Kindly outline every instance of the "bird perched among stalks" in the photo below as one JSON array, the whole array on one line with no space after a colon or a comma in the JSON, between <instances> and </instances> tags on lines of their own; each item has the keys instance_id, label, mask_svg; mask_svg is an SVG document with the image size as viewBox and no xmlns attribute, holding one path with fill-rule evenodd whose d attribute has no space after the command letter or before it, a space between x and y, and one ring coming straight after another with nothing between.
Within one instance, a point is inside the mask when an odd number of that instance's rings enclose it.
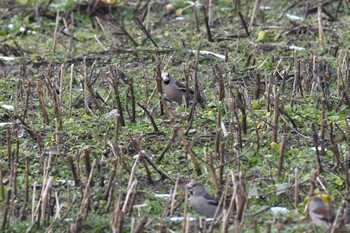
<instances>
[{"instance_id":1,"label":"bird perched among stalks","mask_svg":"<svg viewBox=\"0 0 350 233\"><path fill-rule=\"evenodd\" d=\"M317 225L326 228L330 227L333 222L335 218L335 215L331 207L326 204L324 200L317 195L316 194L312 194L309 198L308 205L308 209L309 215L312 221Z\"/></svg>"},{"instance_id":2,"label":"bird perched among stalks","mask_svg":"<svg viewBox=\"0 0 350 233\"><path fill-rule=\"evenodd\" d=\"M185 187L189 190L190 194L191 194L189 198L189 203L194 210L199 214L203 216L210 217L210 218L214 217L216 211L218 208L218 214L219 214L225 209L223 208L218 206L218 203L215 198L209 195L204 186L200 183L194 180L191 180Z\"/></svg>"},{"instance_id":3,"label":"bird perched among stalks","mask_svg":"<svg viewBox=\"0 0 350 233\"><path fill-rule=\"evenodd\" d=\"M168 72L164 72L162 73L163 85L163 91L169 100L176 102L180 105L184 104L188 105L191 100L192 100L194 95L194 91L190 89L187 90L185 85L182 83L176 80L172 74L171 76Z\"/></svg>"}]
</instances>

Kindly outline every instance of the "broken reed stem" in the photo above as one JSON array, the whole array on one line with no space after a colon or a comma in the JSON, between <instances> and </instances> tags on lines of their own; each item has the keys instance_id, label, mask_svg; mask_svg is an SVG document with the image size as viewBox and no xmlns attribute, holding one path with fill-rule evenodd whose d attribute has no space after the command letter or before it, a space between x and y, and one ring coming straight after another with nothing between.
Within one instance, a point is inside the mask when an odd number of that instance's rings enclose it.
<instances>
[{"instance_id":1,"label":"broken reed stem","mask_svg":"<svg viewBox=\"0 0 350 233\"><path fill-rule=\"evenodd\" d=\"M103 200L107 200L109 197L110 191L112 188L113 182L116 172L117 164L115 160L112 163L112 170L111 170L107 184L107 186L104 193L101 198Z\"/></svg>"},{"instance_id":2,"label":"broken reed stem","mask_svg":"<svg viewBox=\"0 0 350 233\"><path fill-rule=\"evenodd\" d=\"M160 63L158 62L157 61L154 76L155 76L157 87L159 100L160 110L160 115L163 116L164 114L164 108L162 100L161 102L163 92L162 87L162 76L160 67Z\"/></svg>"},{"instance_id":3,"label":"broken reed stem","mask_svg":"<svg viewBox=\"0 0 350 233\"><path fill-rule=\"evenodd\" d=\"M217 64L216 63L213 67L213 71L215 75L216 79L217 78L219 85L219 101L222 101L225 97L225 88L224 81L222 75L222 73Z\"/></svg>"},{"instance_id":4,"label":"broken reed stem","mask_svg":"<svg viewBox=\"0 0 350 233\"><path fill-rule=\"evenodd\" d=\"M259 7L260 0L255 0L254 5L254 6L250 22L249 27L249 31L253 30L252 29L252 28L254 21L256 13Z\"/></svg>"},{"instance_id":5,"label":"broken reed stem","mask_svg":"<svg viewBox=\"0 0 350 233\"><path fill-rule=\"evenodd\" d=\"M179 183L180 175L178 175L176 179L175 185L174 189L171 194L171 205L170 212L169 216L172 216L173 214L174 209L175 201L176 196Z\"/></svg>"},{"instance_id":6,"label":"broken reed stem","mask_svg":"<svg viewBox=\"0 0 350 233\"><path fill-rule=\"evenodd\" d=\"M216 172L214 167L213 158L213 154L210 150L210 152L208 152L208 159L207 157L208 162L210 178L213 185L216 193L218 194L220 189L220 186L219 186L217 177Z\"/></svg>"},{"instance_id":7,"label":"broken reed stem","mask_svg":"<svg viewBox=\"0 0 350 233\"><path fill-rule=\"evenodd\" d=\"M298 169L297 166L294 170L295 182L294 187L295 185L294 190L294 199L295 211L296 215L298 213L298 209L299 195L299 180L298 173Z\"/></svg>"},{"instance_id":8,"label":"broken reed stem","mask_svg":"<svg viewBox=\"0 0 350 233\"><path fill-rule=\"evenodd\" d=\"M61 155L60 142L59 128L59 124L57 118L54 119L55 123L55 137L56 149L60 159L61 159L61 161L63 160L62 153Z\"/></svg>"},{"instance_id":9,"label":"broken reed stem","mask_svg":"<svg viewBox=\"0 0 350 233\"><path fill-rule=\"evenodd\" d=\"M147 108L139 103L136 104L143 109L148 117L149 117L150 120L155 132L160 132L152 115L147 109Z\"/></svg>"},{"instance_id":10,"label":"broken reed stem","mask_svg":"<svg viewBox=\"0 0 350 233\"><path fill-rule=\"evenodd\" d=\"M319 31L319 42L322 44L324 41L324 35L322 23L322 3L318 3L317 12L318 27Z\"/></svg>"},{"instance_id":11,"label":"broken reed stem","mask_svg":"<svg viewBox=\"0 0 350 233\"><path fill-rule=\"evenodd\" d=\"M83 151L83 157L85 162L86 176L86 177L90 177L88 176L90 175L93 168L91 167L90 158L89 148L84 148ZM91 182L86 184L89 185L87 186L93 187L94 185L93 177L91 177Z\"/></svg>"},{"instance_id":12,"label":"broken reed stem","mask_svg":"<svg viewBox=\"0 0 350 233\"><path fill-rule=\"evenodd\" d=\"M154 46L154 47L158 48L158 45L157 44L153 39L150 34L144 26L138 17L135 17L134 20L135 21L137 25L142 31L146 36L152 43Z\"/></svg>"},{"instance_id":13,"label":"broken reed stem","mask_svg":"<svg viewBox=\"0 0 350 233\"><path fill-rule=\"evenodd\" d=\"M321 120L320 137L321 154L320 154L322 158L325 154L325 132L327 127L326 110L326 101L325 98L322 102Z\"/></svg>"},{"instance_id":14,"label":"broken reed stem","mask_svg":"<svg viewBox=\"0 0 350 233\"><path fill-rule=\"evenodd\" d=\"M219 158L219 152L221 133L220 134L221 130L221 104L218 104L218 108L217 106L218 112L217 121L215 135L215 157L218 158Z\"/></svg>"},{"instance_id":15,"label":"broken reed stem","mask_svg":"<svg viewBox=\"0 0 350 233\"><path fill-rule=\"evenodd\" d=\"M174 128L173 131L173 133L167 144L163 149L159 156L157 157L156 162L157 163L159 163L163 158L165 154L173 143L175 142L176 134L177 136L177 129Z\"/></svg>"},{"instance_id":16,"label":"broken reed stem","mask_svg":"<svg viewBox=\"0 0 350 233\"><path fill-rule=\"evenodd\" d=\"M210 26L210 20L205 6L202 7L203 11L202 9L204 16L204 21L209 42L213 42L214 41L212 37ZM196 14L196 19L197 17L197 12ZM210 7L209 10L210 12ZM195 11L196 13L196 10Z\"/></svg>"},{"instance_id":17,"label":"broken reed stem","mask_svg":"<svg viewBox=\"0 0 350 233\"><path fill-rule=\"evenodd\" d=\"M2 200L5 200L5 190L3 182L2 169L2 163L0 163L0 188L1 196Z\"/></svg>"},{"instance_id":18,"label":"broken reed stem","mask_svg":"<svg viewBox=\"0 0 350 233\"><path fill-rule=\"evenodd\" d=\"M111 78L110 76L111 83L113 87L115 95L115 100L117 107L119 116L118 117L121 126L125 126L125 123L123 114L122 107L119 90L119 83L120 77L119 73L120 73L118 68L113 66L110 66L110 70Z\"/></svg>"},{"instance_id":19,"label":"broken reed stem","mask_svg":"<svg viewBox=\"0 0 350 233\"><path fill-rule=\"evenodd\" d=\"M71 116L72 104L72 95L73 85L74 69L74 64L72 64L71 67L70 77L69 88L69 116Z\"/></svg>"},{"instance_id":20,"label":"broken reed stem","mask_svg":"<svg viewBox=\"0 0 350 233\"><path fill-rule=\"evenodd\" d=\"M162 102L167 116L170 121L172 126L173 126L174 130L176 130L179 138L180 138L188 154L190 154L193 165L197 175L200 176L202 173L201 169L198 162L196 154L191 149L189 141L188 141L183 132L175 122L174 118L168 107L165 104L163 99L161 99Z\"/></svg>"},{"instance_id":21,"label":"broken reed stem","mask_svg":"<svg viewBox=\"0 0 350 233\"><path fill-rule=\"evenodd\" d=\"M277 93L274 100L274 110L273 127L272 140L270 141L275 142L277 142L278 131L279 125L278 126L279 114L279 109L278 107L279 103L279 99L280 93Z\"/></svg>"},{"instance_id":22,"label":"broken reed stem","mask_svg":"<svg viewBox=\"0 0 350 233\"><path fill-rule=\"evenodd\" d=\"M137 224L136 228L134 229L133 233L140 233L144 231L144 229L143 229L146 224L147 224L148 219L148 215L146 214L144 214L141 218Z\"/></svg>"},{"instance_id":23,"label":"broken reed stem","mask_svg":"<svg viewBox=\"0 0 350 233\"><path fill-rule=\"evenodd\" d=\"M38 81L36 81L36 86L38 97L39 102L42 113L42 116L45 124L48 125L49 125L49 119L45 104L43 97L43 93L41 89L41 86L40 86Z\"/></svg>"},{"instance_id":24,"label":"broken reed stem","mask_svg":"<svg viewBox=\"0 0 350 233\"><path fill-rule=\"evenodd\" d=\"M7 151L8 167L9 171L11 169L12 165L11 160L12 162L12 155L11 138L11 132L9 127L6 127L6 137Z\"/></svg>"},{"instance_id":25,"label":"broken reed stem","mask_svg":"<svg viewBox=\"0 0 350 233\"><path fill-rule=\"evenodd\" d=\"M285 133L283 133L281 142L279 154L278 169L278 176L281 177L282 175L283 165L284 155L286 144L287 134Z\"/></svg>"},{"instance_id":26,"label":"broken reed stem","mask_svg":"<svg viewBox=\"0 0 350 233\"><path fill-rule=\"evenodd\" d=\"M23 117L22 117L24 121L26 117L28 112L29 104L30 91L31 85L31 81L29 80L27 80L26 93L25 103Z\"/></svg>"},{"instance_id":27,"label":"broken reed stem","mask_svg":"<svg viewBox=\"0 0 350 233\"><path fill-rule=\"evenodd\" d=\"M131 97L132 113L131 122L134 123L136 122L136 103L134 90L133 85L133 78L130 77L128 80L128 84L130 89Z\"/></svg>"},{"instance_id":28,"label":"broken reed stem","mask_svg":"<svg viewBox=\"0 0 350 233\"><path fill-rule=\"evenodd\" d=\"M58 24L59 22L59 11L56 12L56 17L55 26L53 38L53 53L55 54L57 39Z\"/></svg>"},{"instance_id":29,"label":"broken reed stem","mask_svg":"<svg viewBox=\"0 0 350 233\"><path fill-rule=\"evenodd\" d=\"M72 172L74 182L75 186L79 186L80 185L80 181L77 175L77 173L76 168L74 164L72 155L70 153L67 157L68 162L70 166L70 168Z\"/></svg>"},{"instance_id":30,"label":"broken reed stem","mask_svg":"<svg viewBox=\"0 0 350 233\"><path fill-rule=\"evenodd\" d=\"M321 172L323 171L321 161L321 157L319 151L319 141L320 139L317 133L317 131L315 123L312 123L313 140L313 142L316 152L316 158L318 171Z\"/></svg>"},{"instance_id":31,"label":"broken reed stem","mask_svg":"<svg viewBox=\"0 0 350 233\"><path fill-rule=\"evenodd\" d=\"M196 26L196 30L198 34L200 33L199 22L197 10L195 5L194 7L193 5L192 9L194 13L195 17Z\"/></svg>"}]
</instances>

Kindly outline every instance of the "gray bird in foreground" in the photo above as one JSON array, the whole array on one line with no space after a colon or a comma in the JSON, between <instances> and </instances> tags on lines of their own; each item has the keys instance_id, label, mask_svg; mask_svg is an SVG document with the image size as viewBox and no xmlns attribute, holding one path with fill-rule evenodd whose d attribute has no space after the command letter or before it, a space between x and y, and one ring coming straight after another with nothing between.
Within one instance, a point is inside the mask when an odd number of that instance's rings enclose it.
<instances>
[{"instance_id":1,"label":"gray bird in foreground","mask_svg":"<svg viewBox=\"0 0 350 233\"><path fill-rule=\"evenodd\" d=\"M209 195L204 186L200 183L194 180L191 180L186 186L186 187L189 191L191 195L189 198L189 203L194 210L199 214L203 216L210 217L210 218L214 217L217 208L219 208L217 217L223 210L224 209L222 207L218 207L218 203L215 198Z\"/></svg>"},{"instance_id":2,"label":"gray bird in foreground","mask_svg":"<svg viewBox=\"0 0 350 233\"><path fill-rule=\"evenodd\" d=\"M194 94L193 90L188 89L188 96L187 93L186 86L178 81L171 75L167 72L163 72L162 74L163 84L163 91L169 100L176 102L180 105L184 104L188 105L189 101L193 99Z\"/></svg>"},{"instance_id":3,"label":"gray bird in foreground","mask_svg":"<svg viewBox=\"0 0 350 233\"><path fill-rule=\"evenodd\" d=\"M323 199L318 196L314 194L312 194L309 198L308 205L309 215L312 221L317 225L326 228L330 227L333 222L335 218L335 215L332 209L327 205Z\"/></svg>"}]
</instances>

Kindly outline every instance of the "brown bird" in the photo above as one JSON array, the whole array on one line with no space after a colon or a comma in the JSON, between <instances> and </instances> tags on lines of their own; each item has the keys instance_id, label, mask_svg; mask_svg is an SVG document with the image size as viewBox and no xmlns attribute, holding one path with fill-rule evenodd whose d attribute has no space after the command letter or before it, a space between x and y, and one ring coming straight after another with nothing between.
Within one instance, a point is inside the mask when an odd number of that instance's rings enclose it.
<instances>
[{"instance_id":1,"label":"brown bird","mask_svg":"<svg viewBox=\"0 0 350 233\"><path fill-rule=\"evenodd\" d=\"M312 221L317 225L326 228L330 227L333 222L335 218L335 215L331 207L330 207L326 204L324 200L315 194L312 194L309 198L308 205L309 215Z\"/></svg>"},{"instance_id":2,"label":"brown bird","mask_svg":"<svg viewBox=\"0 0 350 233\"><path fill-rule=\"evenodd\" d=\"M199 214L203 216L210 217L210 218L214 217L215 213L218 207L218 214L219 214L224 210L223 208L218 206L218 203L215 198L209 195L204 186L200 183L194 180L191 180L186 186L190 193L191 194L189 198L189 203L194 210Z\"/></svg>"},{"instance_id":3,"label":"brown bird","mask_svg":"<svg viewBox=\"0 0 350 233\"><path fill-rule=\"evenodd\" d=\"M194 91L190 89L188 89L188 93L187 94L186 86L180 82L178 81L171 75L167 72L163 72L162 74L163 84L163 91L169 100L176 102L180 105L186 104L187 105L192 100L194 95Z\"/></svg>"}]
</instances>

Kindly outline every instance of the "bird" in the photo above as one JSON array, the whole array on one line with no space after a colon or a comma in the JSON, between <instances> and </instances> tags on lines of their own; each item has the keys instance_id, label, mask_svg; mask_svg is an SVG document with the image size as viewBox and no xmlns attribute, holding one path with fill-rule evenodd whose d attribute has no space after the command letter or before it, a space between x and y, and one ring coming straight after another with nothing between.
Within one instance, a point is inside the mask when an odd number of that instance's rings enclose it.
<instances>
[{"instance_id":1,"label":"bird","mask_svg":"<svg viewBox=\"0 0 350 233\"><path fill-rule=\"evenodd\" d=\"M189 190L190 194L189 201L190 206L199 214L206 217L211 218L213 218L217 209L218 209L218 214L219 214L225 209L223 208L218 206L218 203L215 198L210 195L206 190L205 188L201 183L194 180L191 180L185 187Z\"/></svg>"},{"instance_id":2,"label":"bird","mask_svg":"<svg viewBox=\"0 0 350 233\"><path fill-rule=\"evenodd\" d=\"M168 99L177 103L180 105L188 105L191 100L193 99L194 95L194 91L190 89L186 89L186 86L182 83L176 80L175 77L167 72L163 72L162 74L163 84L163 91L166 96Z\"/></svg>"},{"instance_id":3,"label":"bird","mask_svg":"<svg viewBox=\"0 0 350 233\"><path fill-rule=\"evenodd\" d=\"M308 205L308 209L309 215L312 221L317 225L326 228L330 227L333 222L335 218L335 215L331 207L326 204L324 200L317 195L316 194L312 194L309 198Z\"/></svg>"}]
</instances>

